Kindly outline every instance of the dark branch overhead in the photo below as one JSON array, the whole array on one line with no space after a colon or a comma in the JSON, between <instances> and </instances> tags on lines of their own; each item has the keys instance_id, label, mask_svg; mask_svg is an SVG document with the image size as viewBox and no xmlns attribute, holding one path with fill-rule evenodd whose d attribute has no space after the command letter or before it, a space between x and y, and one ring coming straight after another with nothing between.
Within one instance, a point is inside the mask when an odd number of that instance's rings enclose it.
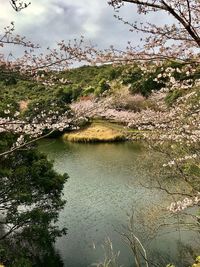
<instances>
[{"instance_id":1,"label":"dark branch overhead","mask_svg":"<svg viewBox=\"0 0 200 267\"><path fill-rule=\"evenodd\" d=\"M172 25L171 31L172 33L174 28L174 32L177 38L178 35L180 42L183 38L183 35L185 35L184 38L193 40L197 45L197 47L200 47L200 38L199 15L200 12L199 7L199 2L196 0L172 0L168 1L164 0L112 0L108 3L117 8L119 8L126 3L129 3L138 6L138 12L141 13L146 14L150 12L164 11L171 15L177 22L179 25L178 27L177 24ZM153 26L150 30L152 34L154 30L155 35L158 35L158 27ZM139 27L135 24L133 28L137 31L140 31ZM145 29L146 32L149 31L150 22ZM130 23L126 22L125 23L130 25ZM144 29L141 30L144 32ZM176 31L175 29L176 26Z\"/></svg>"},{"instance_id":2,"label":"dark branch overhead","mask_svg":"<svg viewBox=\"0 0 200 267\"><path fill-rule=\"evenodd\" d=\"M17 12L21 11L23 9L27 8L31 3L32 2L28 2L28 3L23 1L15 0L10 0L10 3L14 10Z\"/></svg>"}]
</instances>

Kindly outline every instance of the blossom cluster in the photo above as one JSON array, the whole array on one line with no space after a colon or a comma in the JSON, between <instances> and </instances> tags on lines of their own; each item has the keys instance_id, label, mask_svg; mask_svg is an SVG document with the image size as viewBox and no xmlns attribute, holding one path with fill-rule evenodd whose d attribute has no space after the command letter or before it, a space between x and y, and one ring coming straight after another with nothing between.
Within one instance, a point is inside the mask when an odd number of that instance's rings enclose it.
<instances>
[{"instance_id":1,"label":"blossom cluster","mask_svg":"<svg viewBox=\"0 0 200 267\"><path fill-rule=\"evenodd\" d=\"M130 128L136 129L140 130L143 134L144 138L148 138L156 140L161 142L168 141L173 141L181 143L185 142L189 145L199 141L200 133L200 103L197 102L194 106L193 99L198 97L197 92L193 91L194 92L189 92L182 97L180 97L174 106L169 110L168 109L162 110L156 110L149 108L143 110L139 112L135 112L123 110L119 111L115 109L110 107L112 100L110 97L103 99L99 101L92 99L84 101L80 101L72 104L71 107L74 112L79 116L89 117L87 118L99 117L118 122L122 123Z\"/></svg>"},{"instance_id":2,"label":"blossom cluster","mask_svg":"<svg viewBox=\"0 0 200 267\"><path fill-rule=\"evenodd\" d=\"M175 165L176 163L180 163L187 162L189 160L193 160L198 158L198 156L196 153L191 155L186 155L183 157L176 158L164 164L163 163L163 167L171 167Z\"/></svg>"},{"instance_id":3,"label":"blossom cluster","mask_svg":"<svg viewBox=\"0 0 200 267\"><path fill-rule=\"evenodd\" d=\"M10 151L12 151L23 146L27 144L32 140L36 139L39 137L44 135L44 133L51 133L56 131L71 130L76 130L79 128L79 124L83 121L83 118L77 117L69 110L66 111L61 114L52 110L50 110L47 114L43 111L39 112L38 114L33 117L27 117L24 119L20 119L18 112L18 117L14 116L0 117L0 133L5 133L9 132L17 135L18 137L15 143L14 142ZM6 152L2 152L0 155L6 154Z\"/></svg>"},{"instance_id":4,"label":"blossom cluster","mask_svg":"<svg viewBox=\"0 0 200 267\"><path fill-rule=\"evenodd\" d=\"M175 213L180 212L190 207L192 207L196 205L199 205L200 201L200 192L198 192L197 195L192 198L187 198L189 197L184 198L182 201L172 202L170 206L168 208L169 211Z\"/></svg>"}]
</instances>

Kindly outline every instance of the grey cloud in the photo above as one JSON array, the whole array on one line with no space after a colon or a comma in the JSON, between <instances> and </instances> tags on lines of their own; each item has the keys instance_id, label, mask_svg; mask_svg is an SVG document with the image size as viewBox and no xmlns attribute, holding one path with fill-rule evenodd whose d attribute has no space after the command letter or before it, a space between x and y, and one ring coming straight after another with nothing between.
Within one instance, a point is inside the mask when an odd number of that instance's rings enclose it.
<instances>
[{"instance_id":1,"label":"grey cloud","mask_svg":"<svg viewBox=\"0 0 200 267\"><path fill-rule=\"evenodd\" d=\"M2 19L0 19L0 23L5 25L10 23L9 14L12 13L11 19L16 21L16 31L44 47L50 46L53 47L59 40L68 40L78 38L82 35L93 44L97 45L101 48L106 48L112 44L113 45L119 48L125 47L129 39L136 44L138 43L140 36L135 33L130 33L128 26L123 24L113 17L114 12L112 8L107 4L107 0L47 0L33 0L32 5L27 8L30 8L20 13L15 14L8 8L3 11L9 13ZM138 15L133 5L128 5L121 10L120 13L125 19L135 21L145 18ZM158 18L151 17L152 21L154 21ZM159 19L163 20L162 15Z\"/></svg>"}]
</instances>

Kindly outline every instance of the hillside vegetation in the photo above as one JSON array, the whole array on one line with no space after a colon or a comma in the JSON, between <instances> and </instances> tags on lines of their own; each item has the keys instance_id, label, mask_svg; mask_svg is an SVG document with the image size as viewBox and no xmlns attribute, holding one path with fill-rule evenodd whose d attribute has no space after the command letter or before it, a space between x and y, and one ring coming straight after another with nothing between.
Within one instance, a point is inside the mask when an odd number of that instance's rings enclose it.
<instances>
[{"instance_id":1,"label":"hillside vegetation","mask_svg":"<svg viewBox=\"0 0 200 267\"><path fill-rule=\"evenodd\" d=\"M52 73L45 73L41 71L36 80L21 76L17 73L11 73L2 68L0 73L1 103L1 110L5 109L5 105L14 104L16 108L21 102L26 106L28 106L31 112L35 113L34 109L36 104L40 107L40 102L43 110L50 108L52 103L62 109L73 102L79 100L87 100L92 98L101 99L104 97L115 96L111 104L118 110L126 110L139 111L147 108L160 109L156 101L152 101L151 93L162 89L168 81L168 77L161 77L158 82L157 76L162 75L168 67L174 70L173 75L177 81L191 80L191 84L200 77L200 70L197 69L195 73L189 75L184 72L180 72L176 70L184 68L184 64L173 62L166 62L161 66L156 66L153 64L149 64L149 72L144 71L139 64L119 66L106 65L100 66L83 66L78 68L60 72ZM177 99L185 93L184 90L179 90L178 87L167 93L164 100L165 104L170 108Z\"/></svg>"}]
</instances>

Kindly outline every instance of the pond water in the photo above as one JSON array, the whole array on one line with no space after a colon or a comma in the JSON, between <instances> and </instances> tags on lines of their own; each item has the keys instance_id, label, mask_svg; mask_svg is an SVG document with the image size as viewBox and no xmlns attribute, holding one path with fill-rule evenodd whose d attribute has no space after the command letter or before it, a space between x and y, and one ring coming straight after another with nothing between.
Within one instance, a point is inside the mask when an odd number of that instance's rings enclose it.
<instances>
[{"instance_id":1,"label":"pond water","mask_svg":"<svg viewBox=\"0 0 200 267\"><path fill-rule=\"evenodd\" d=\"M104 251L102 247L107 236L112 240L114 251L120 251L119 261L124 267L134 266L134 258L131 251L122 239L120 233L127 231L128 213L134 213L134 233L143 243L147 251L148 257L152 260L163 262L163 267L166 263L179 261L177 266L184 266L180 252L180 244L189 245L193 242L194 236L190 235L186 232L182 232L175 228L162 229L157 233L157 226L164 223L164 215L161 210L166 208L167 202L166 203L167 196L158 190L151 190L144 187L150 179L157 179L158 167L158 162L163 160L161 155L143 148L140 144L129 143L89 144L65 143L61 140L46 139L41 141L38 148L47 155L50 160L54 160L54 169L60 173L68 173L70 177L65 186L64 191L64 195L67 201L65 208L60 214L59 225L64 226L68 228L68 234L58 239L56 247L62 258L65 267L86 267L104 259Z\"/></svg>"}]
</instances>

